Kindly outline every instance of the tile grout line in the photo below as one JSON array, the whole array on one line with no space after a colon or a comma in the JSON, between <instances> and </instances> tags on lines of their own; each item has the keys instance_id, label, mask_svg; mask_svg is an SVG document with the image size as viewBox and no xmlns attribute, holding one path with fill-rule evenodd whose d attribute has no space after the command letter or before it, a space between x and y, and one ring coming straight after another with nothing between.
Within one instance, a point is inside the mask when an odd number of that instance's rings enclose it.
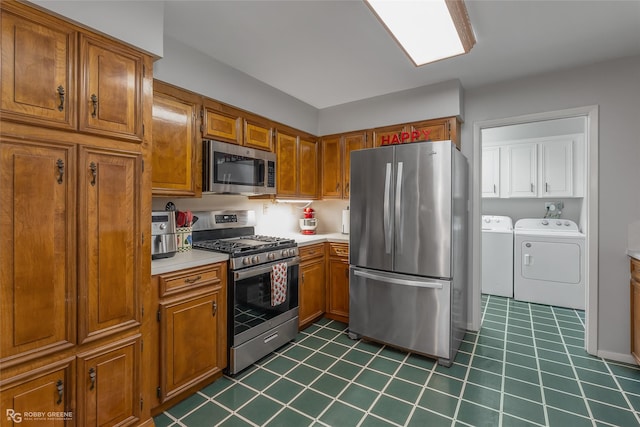
<instances>
[{"instance_id":1,"label":"tile grout line","mask_svg":"<svg viewBox=\"0 0 640 427\"><path fill-rule=\"evenodd\" d=\"M539 385L541 395L542 407L546 426L549 425L548 408L547 410L546 398L544 390L544 385L542 377L542 371L540 365L540 361L538 353L538 346L536 340L536 332L534 326L534 320L532 312L531 304L527 303L529 310L530 320L532 333L532 337L534 345L534 351L538 377Z\"/></svg>"},{"instance_id":2,"label":"tile grout line","mask_svg":"<svg viewBox=\"0 0 640 427\"><path fill-rule=\"evenodd\" d=\"M507 354L507 341L509 322L510 304L510 300L507 300L507 303L505 315L505 328L504 332L503 353L502 367L501 390L500 398L499 417L499 427L502 427L503 423L504 415L504 406L505 386Z\"/></svg>"},{"instance_id":3,"label":"tile grout line","mask_svg":"<svg viewBox=\"0 0 640 427\"><path fill-rule=\"evenodd\" d=\"M475 335L473 346L473 350L470 356L468 367L467 371L465 375L460 393L457 399L456 409L455 410L452 419L451 427L454 427L455 423L457 422L461 404L463 400L462 397L466 388L467 383L474 356L475 356L479 338L480 334L481 327L480 329ZM484 320L486 313L486 309L488 305L489 297L485 302L485 306L483 310L481 321L481 325Z\"/></svg>"},{"instance_id":4,"label":"tile grout line","mask_svg":"<svg viewBox=\"0 0 640 427\"><path fill-rule=\"evenodd\" d=\"M597 423L592 412L582 385L582 381L579 377L572 359L566 344L562 335L561 334L561 339L569 360L570 365L573 372L580 391L581 395L586 407L590 418L593 424ZM554 315L555 320L555 313L552 307L552 312Z\"/></svg>"}]
</instances>

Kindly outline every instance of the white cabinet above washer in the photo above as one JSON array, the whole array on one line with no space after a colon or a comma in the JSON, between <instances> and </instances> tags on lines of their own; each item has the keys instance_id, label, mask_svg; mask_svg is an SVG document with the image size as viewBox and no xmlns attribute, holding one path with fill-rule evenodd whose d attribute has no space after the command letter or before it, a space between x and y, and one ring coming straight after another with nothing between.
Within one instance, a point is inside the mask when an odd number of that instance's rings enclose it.
<instances>
[{"instance_id":1,"label":"white cabinet above washer","mask_svg":"<svg viewBox=\"0 0 640 427\"><path fill-rule=\"evenodd\" d=\"M514 141L494 142L482 145L482 198L545 198L568 197L584 197L584 151L583 136L576 134Z\"/></svg>"}]
</instances>

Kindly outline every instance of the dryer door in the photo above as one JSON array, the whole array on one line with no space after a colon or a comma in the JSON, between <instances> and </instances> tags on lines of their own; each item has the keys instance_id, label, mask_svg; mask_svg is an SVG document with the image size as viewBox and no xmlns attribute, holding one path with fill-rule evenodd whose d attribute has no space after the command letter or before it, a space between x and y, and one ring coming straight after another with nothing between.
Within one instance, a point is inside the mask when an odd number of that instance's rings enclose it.
<instances>
[{"instance_id":1,"label":"dryer door","mask_svg":"<svg viewBox=\"0 0 640 427\"><path fill-rule=\"evenodd\" d=\"M578 284L581 280L581 249L579 245L575 243L571 243L528 241L521 242L522 270L522 276L528 279L573 284Z\"/></svg>"}]
</instances>

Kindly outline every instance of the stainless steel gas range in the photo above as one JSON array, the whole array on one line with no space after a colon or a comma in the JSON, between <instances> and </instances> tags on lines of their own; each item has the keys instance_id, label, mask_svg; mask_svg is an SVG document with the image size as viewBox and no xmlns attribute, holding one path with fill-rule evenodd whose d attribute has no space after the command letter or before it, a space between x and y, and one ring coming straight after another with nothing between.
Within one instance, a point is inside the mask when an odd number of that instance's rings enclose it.
<instances>
[{"instance_id":1,"label":"stainless steel gas range","mask_svg":"<svg viewBox=\"0 0 640 427\"><path fill-rule=\"evenodd\" d=\"M193 248L226 253L230 256L228 275L228 347L229 365L227 372L232 375L237 373L281 346L294 339L298 331L298 285L299 265L298 248L296 242L292 239L255 235L255 211L212 211L194 213L199 218L193 229Z\"/></svg>"}]
</instances>

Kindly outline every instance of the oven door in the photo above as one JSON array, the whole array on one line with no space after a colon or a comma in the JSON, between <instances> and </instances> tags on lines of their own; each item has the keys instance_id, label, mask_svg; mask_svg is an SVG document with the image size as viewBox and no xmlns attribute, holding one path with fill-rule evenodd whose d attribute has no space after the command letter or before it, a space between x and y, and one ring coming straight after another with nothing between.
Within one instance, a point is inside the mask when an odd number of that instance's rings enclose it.
<instances>
[{"instance_id":1,"label":"oven door","mask_svg":"<svg viewBox=\"0 0 640 427\"><path fill-rule=\"evenodd\" d=\"M233 308L233 319L230 318L230 336L231 346L237 346L298 315L298 295L299 257L295 257L272 263L265 264L236 271L232 271L232 278L229 298ZM284 293L280 294L280 298L271 298L276 294L278 286ZM281 269L286 265L286 278ZM274 275L280 279L271 280Z\"/></svg>"}]
</instances>

